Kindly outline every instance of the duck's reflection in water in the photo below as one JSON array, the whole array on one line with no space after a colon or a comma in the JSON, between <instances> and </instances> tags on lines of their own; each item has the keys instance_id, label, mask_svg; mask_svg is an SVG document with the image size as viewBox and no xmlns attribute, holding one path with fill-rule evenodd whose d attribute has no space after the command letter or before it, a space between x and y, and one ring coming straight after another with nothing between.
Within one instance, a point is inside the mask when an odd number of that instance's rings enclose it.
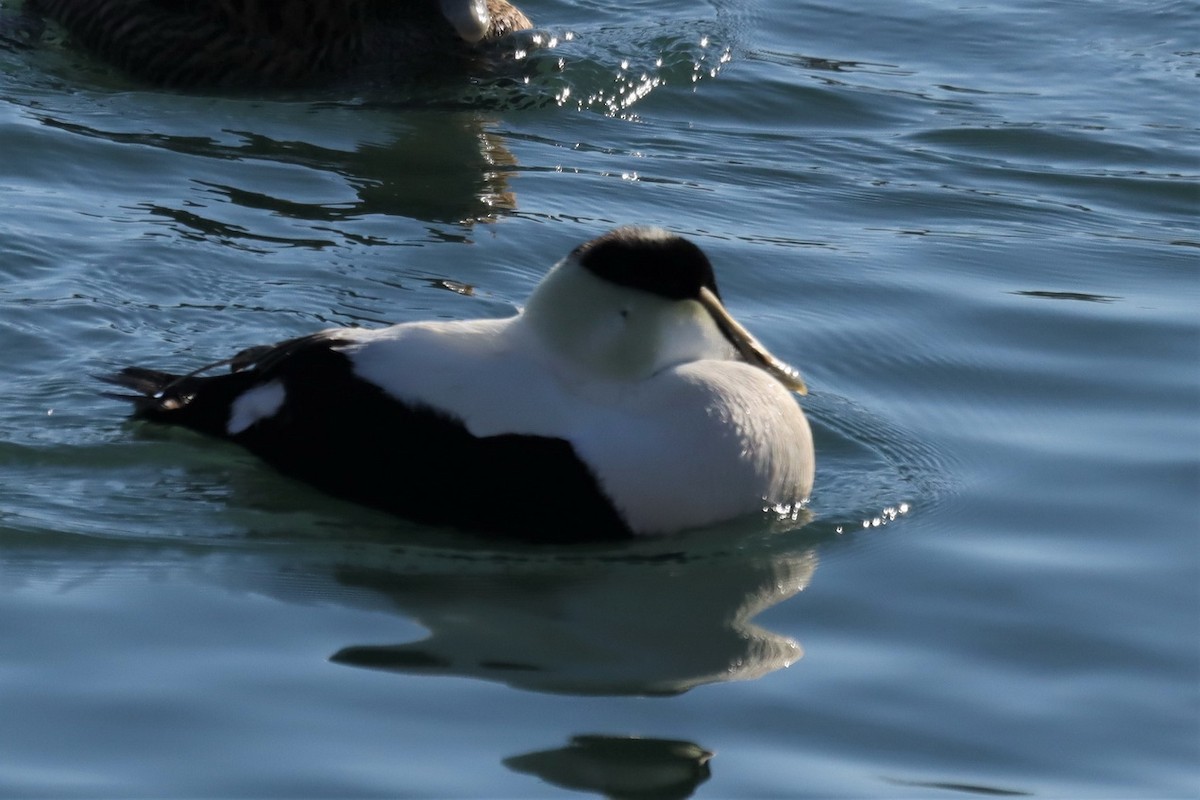
<instances>
[{"instance_id":1,"label":"duck's reflection in water","mask_svg":"<svg viewBox=\"0 0 1200 800\"><path fill-rule=\"evenodd\" d=\"M345 523L313 525L309 511L245 510L243 522L276 523L244 526L253 536L181 547L166 542L91 540L71 534L53 538L39 532L35 543L0 564L5 585L44 582L64 594L117 575L113 587L142 581L198 586L203 598L213 583L225 590L268 597L306 610L316 605L386 613L382 620L369 614L371 629L381 624L408 641L396 644L350 644L331 655L336 663L409 674L477 677L532 691L597 695L675 695L701 684L753 679L792 664L802 654L797 641L753 624L755 616L796 595L808 585L817 564L815 549L829 539L805 530L696 533L622 546L587 545L575 547L493 546L439 530L412 528L398 538L395 520L363 510L350 533ZM502 762L510 769L562 787L618 798L684 798L709 778L711 751L690 741L593 734L573 737L568 743L538 742L545 750L512 753ZM170 605L147 615L147 626L176 615ZM193 632L185 627L175 633L189 643ZM257 619L235 636L259 629ZM429 631L422 639L414 623Z\"/></svg>"},{"instance_id":2,"label":"duck's reflection in water","mask_svg":"<svg viewBox=\"0 0 1200 800\"><path fill-rule=\"evenodd\" d=\"M513 771L535 775L548 783L564 788L598 793L610 798L672 800L690 797L710 776L709 762L713 754L691 742L648 738L592 735L574 736L567 747L529 753L506 758L503 763Z\"/></svg>"},{"instance_id":3,"label":"duck's reflection in water","mask_svg":"<svg viewBox=\"0 0 1200 800\"><path fill-rule=\"evenodd\" d=\"M340 584L384 596L406 617L429 629L429 637L413 642L351 645L331 656L336 663L408 674L471 676L533 691L590 695L666 695L680 693L704 683L753 679L789 665L802 656L799 643L751 623L757 614L805 589L817 562L811 548L764 553L738 549L666 550L661 546L602 552L521 555L497 553L455 556L444 570L389 568L381 564L343 563L335 569ZM687 543L685 537L672 542L677 548Z\"/></svg>"},{"instance_id":4,"label":"duck's reflection in water","mask_svg":"<svg viewBox=\"0 0 1200 800\"><path fill-rule=\"evenodd\" d=\"M484 114L468 112L450 114L410 110L389 126L381 141L359 141L349 150L313 143L277 141L247 131L242 149L244 154L259 151L266 159L337 173L350 184L358 198L348 203L328 204L321 207L327 221L352 221L366 215L390 215L431 222L489 222L516 209L516 198L508 182L517 163L502 137L493 131L497 121Z\"/></svg>"},{"instance_id":5,"label":"duck's reflection in water","mask_svg":"<svg viewBox=\"0 0 1200 800\"><path fill-rule=\"evenodd\" d=\"M254 119L235 101L212 100L214 117L239 119L248 129L211 129L209 136L104 129L47 115L40 116L42 124L88 138L153 147L182 156L174 164L184 174L200 165L182 202L168 205L158 198L128 205L173 222L182 237L210 239L254 249L267 244L296 244L323 248L340 240L372 243L390 240L362 221L371 217L404 218L422 222L471 224L492 222L516 209L517 200L508 182L517 164L489 114L468 111L453 113L410 110L401 115L389 110L343 105L316 106L270 105ZM312 109L324 108L318 125Z\"/></svg>"}]
</instances>

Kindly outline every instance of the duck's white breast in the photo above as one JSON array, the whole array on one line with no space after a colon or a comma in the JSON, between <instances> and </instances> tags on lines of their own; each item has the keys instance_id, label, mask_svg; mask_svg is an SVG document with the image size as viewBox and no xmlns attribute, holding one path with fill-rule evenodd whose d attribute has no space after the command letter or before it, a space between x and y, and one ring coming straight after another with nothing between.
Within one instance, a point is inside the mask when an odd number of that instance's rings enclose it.
<instances>
[{"instance_id":1,"label":"duck's white breast","mask_svg":"<svg viewBox=\"0 0 1200 800\"><path fill-rule=\"evenodd\" d=\"M807 498L811 488L814 463L809 425L792 395L762 370L743 363L724 361L699 361L661 372L628 397L617 425L580 429L572 440L581 457L590 464L632 527L641 532L658 532L703 525L761 511L766 506L796 503Z\"/></svg>"}]
</instances>

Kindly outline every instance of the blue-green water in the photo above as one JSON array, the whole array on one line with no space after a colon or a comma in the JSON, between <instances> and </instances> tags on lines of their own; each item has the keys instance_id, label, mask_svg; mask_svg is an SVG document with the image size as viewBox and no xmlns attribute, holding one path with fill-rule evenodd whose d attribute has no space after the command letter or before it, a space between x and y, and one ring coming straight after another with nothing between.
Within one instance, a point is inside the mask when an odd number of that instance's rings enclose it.
<instances>
[{"instance_id":1,"label":"blue-green water","mask_svg":"<svg viewBox=\"0 0 1200 800\"><path fill-rule=\"evenodd\" d=\"M557 42L530 52L521 77L416 98L369 86L309 96L239 98L147 91L62 48L0 50L0 796L355 796L924 797L1008 793L1053 797L1194 797L1200 794L1200 232L1200 6L1196 2L947 4L525 0L523 6ZM312 495L233 449L128 423L88 376L129 362L187 369L244 348L333 325L510 314L552 262L584 239L625 221L659 223L699 241L714 260L728 305L774 352L804 370L820 460L811 521L777 532L746 524L629 547L526 549L428 530Z\"/></svg>"}]
</instances>

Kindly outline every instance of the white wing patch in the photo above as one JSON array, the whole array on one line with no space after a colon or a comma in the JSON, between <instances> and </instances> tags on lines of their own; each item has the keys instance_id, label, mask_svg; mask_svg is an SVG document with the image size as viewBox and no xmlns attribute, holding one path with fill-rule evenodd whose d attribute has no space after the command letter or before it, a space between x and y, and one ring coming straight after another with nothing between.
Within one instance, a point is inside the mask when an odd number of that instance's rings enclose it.
<instances>
[{"instance_id":1,"label":"white wing patch","mask_svg":"<svg viewBox=\"0 0 1200 800\"><path fill-rule=\"evenodd\" d=\"M228 436L240 434L254 424L277 413L281 407L286 397L286 389L278 379L249 390L243 394L232 404L227 429Z\"/></svg>"}]
</instances>

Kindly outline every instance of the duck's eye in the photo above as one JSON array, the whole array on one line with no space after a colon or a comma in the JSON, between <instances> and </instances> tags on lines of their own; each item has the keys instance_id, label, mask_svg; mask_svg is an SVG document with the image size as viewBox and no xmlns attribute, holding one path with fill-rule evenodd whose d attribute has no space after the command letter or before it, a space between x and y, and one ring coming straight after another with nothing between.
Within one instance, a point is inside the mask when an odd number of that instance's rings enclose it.
<instances>
[{"instance_id":1,"label":"duck's eye","mask_svg":"<svg viewBox=\"0 0 1200 800\"><path fill-rule=\"evenodd\" d=\"M623 319L627 319L629 317L630 313L629 309L623 307L620 311L620 315Z\"/></svg>"}]
</instances>

